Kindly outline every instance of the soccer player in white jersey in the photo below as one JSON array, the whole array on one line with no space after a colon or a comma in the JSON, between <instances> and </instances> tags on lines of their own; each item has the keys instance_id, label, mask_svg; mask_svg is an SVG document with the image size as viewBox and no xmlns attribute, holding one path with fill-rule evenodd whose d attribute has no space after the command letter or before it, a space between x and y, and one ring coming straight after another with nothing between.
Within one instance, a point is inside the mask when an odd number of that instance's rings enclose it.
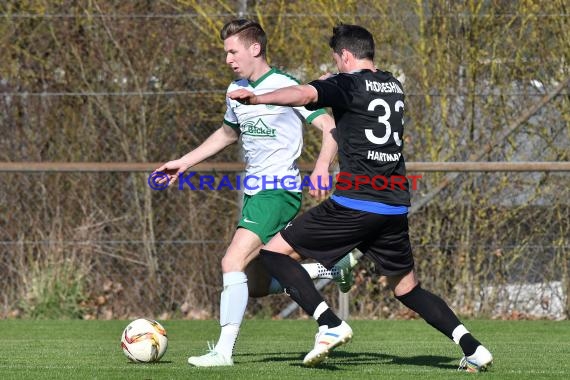
<instances>
[{"instance_id":1,"label":"soccer player in white jersey","mask_svg":"<svg viewBox=\"0 0 570 380\"><path fill-rule=\"evenodd\" d=\"M205 355L189 357L188 361L190 365L206 367L233 365L233 350L245 312L249 295L260 296L277 292L276 282L266 283L266 289L257 289L261 281L257 278L248 285L248 277L271 278L266 274L252 274L252 270L245 272L248 265L259 253L260 248L298 213L301 205L302 187L291 185L301 183L300 174L295 162L302 150L302 118L323 131L323 138L321 150L311 177L312 186L309 191L310 195L319 199L325 197L326 189L330 186L328 168L336 153L336 145L330 131L335 128L334 120L323 110L309 111L303 107L287 107L267 105L244 105L226 97L227 108L222 126L211 135L199 146L179 159L167 162L154 171L165 173L170 184L189 168L199 163L240 139L245 153L246 169L242 215L233 238L222 259L223 287L220 302L220 318L221 332L217 344ZM249 20L239 19L227 23L220 32L226 54L226 61L239 79L230 84L227 92L242 88L259 94L280 88L298 84L294 79L269 66L265 55L267 40L265 33L259 24ZM325 277L336 279L343 291L350 289L350 268L356 263L350 253L341 264L329 271L320 264L306 264L305 268L312 278Z\"/></svg>"}]
</instances>

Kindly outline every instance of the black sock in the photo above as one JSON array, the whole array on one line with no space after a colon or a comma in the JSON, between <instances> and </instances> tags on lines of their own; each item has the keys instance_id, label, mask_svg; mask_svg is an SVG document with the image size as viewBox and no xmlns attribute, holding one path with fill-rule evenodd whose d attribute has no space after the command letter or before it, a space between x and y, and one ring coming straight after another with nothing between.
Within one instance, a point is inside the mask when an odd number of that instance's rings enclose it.
<instances>
[{"instance_id":1,"label":"black sock","mask_svg":"<svg viewBox=\"0 0 570 380\"><path fill-rule=\"evenodd\" d=\"M420 315L426 322L451 339L453 340L452 333L455 328L461 324L458 318L445 302L439 297L428 291L421 288L420 283L405 295L395 297L406 306Z\"/></svg>"},{"instance_id":2,"label":"black sock","mask_svg":"<svg viewBox=\"0 0 570 380\"><path fill-rule=\"evenodd\" d=\"M321 314L317 320L317 323L321 326L325 325L329 328L333 328L339 326L342 322L342 320L329 308Z\"/></svg>"},{"instance_id":3,"label":"black sock","mask_svg":"<svg viewBox=\"0 0 570 380\"><path fill-rule=\"evenodd\" d=\"M465 355L466 356L470 356L475 352L477 348L477 347L482 344L469 333L467 333L462 336L459 341L459 344L463 351Z\"/></svg>"},{"instance_id":4,"label":"black sock","mask_svg":"<svg viewBox=\"0 0 570 380\"><path fill-rule=\"evenodd\" d=\"M263 249L261 249L259 257L270 274L279 281L289 296L308 314L312 317L318 305L324 300L321 295L315 287L313 282L309 275L298 262L288 256Z\"/></svg>"}]
</instances>

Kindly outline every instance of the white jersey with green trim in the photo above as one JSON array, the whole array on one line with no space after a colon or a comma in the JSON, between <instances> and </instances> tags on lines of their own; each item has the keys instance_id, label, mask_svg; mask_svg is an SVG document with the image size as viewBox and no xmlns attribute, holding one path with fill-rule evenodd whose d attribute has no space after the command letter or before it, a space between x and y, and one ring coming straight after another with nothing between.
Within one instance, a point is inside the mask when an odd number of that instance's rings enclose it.
<instances>
[{"instance_id":1,"label":"white jersey with green trim","mask_svg":"<svg viewBox=\"0 0 570 380\"><path fill-rule=\"evenodd\" d=\"M303 107L291 107L271 105L245 105L226 97L227 108L224 118L224 123L235 129L240 135L245 156L246 170L245 176L242 180L244 192L250 196L262 190L271 189L283 189L293 191L301 191L301 178L295 160L300 156L303 142L302 122L303 118L309 123L318 116L326 112L322 109L311 112ZM240 79L231 83L227 91L229 92L242 88L250 91L258 95L288 86L300 84L295 79L277 69L273 68L255 82L250 82L245 79Z\"/></svg>"}]
</instances>

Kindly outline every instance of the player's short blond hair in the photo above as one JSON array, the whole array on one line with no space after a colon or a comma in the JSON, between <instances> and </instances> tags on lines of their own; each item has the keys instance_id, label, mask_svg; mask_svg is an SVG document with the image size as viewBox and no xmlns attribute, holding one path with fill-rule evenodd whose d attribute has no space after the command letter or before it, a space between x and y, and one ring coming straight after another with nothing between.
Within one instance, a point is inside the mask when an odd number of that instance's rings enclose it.
<instances>
[{"instance_id":1,"label":"player's short blond hair","mask_svg":"<svg viewBox=\"0 0 570 380\"><path fill-rule=\"evenodd\" d=\"M224 25L220 32L220 37L223 41L232 36L239 35L239 39L244 45L248 46L254 43L259 43L260 47L260 54L265 57L267 42L267 37L262 27L256 22L246 19L237 19L229 22Z\"/></svg>"}]
</instances>

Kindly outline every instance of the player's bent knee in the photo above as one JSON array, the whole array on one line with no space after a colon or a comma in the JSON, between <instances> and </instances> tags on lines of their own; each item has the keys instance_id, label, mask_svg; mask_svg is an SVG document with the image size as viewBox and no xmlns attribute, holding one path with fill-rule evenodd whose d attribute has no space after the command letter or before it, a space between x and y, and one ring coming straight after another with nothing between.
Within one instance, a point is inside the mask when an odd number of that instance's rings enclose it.
<instances>
[{"instance_id":1,"label":"player's bent knee","mask_svg":"<svg viewBox=\"0 0 570 380\"><path fill-rule=\"evenodd\" d=\"M240 272L244 271L244 263L242 259L237 257L228 255L227 254L222 258L221 263L222 271L223 273L236 272Z\"/></svg>"}]
</instances>

